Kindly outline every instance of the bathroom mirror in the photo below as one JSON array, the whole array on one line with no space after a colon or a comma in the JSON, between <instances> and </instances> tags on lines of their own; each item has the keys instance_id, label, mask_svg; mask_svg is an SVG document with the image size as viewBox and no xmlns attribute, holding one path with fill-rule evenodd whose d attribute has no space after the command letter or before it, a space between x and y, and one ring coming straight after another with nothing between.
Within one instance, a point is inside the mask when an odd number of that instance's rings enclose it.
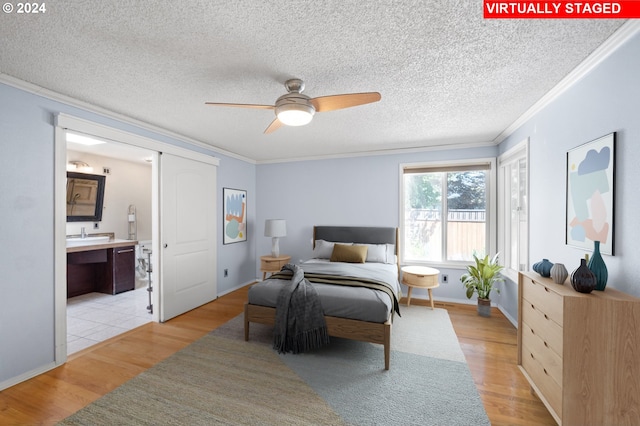
<instances>
[{"instance_id":1,"label":"bathroom mirror","mask_svg":"<svg viewBox=\"0 0 640 426\"><path fill-rule=\"evenodd\" d=\"M90 221L92 222L101 221L102 216L105 181L105 176L73 172L67 172L66 199L67 222L75 222Z\"/></svg>"}]
</instances>

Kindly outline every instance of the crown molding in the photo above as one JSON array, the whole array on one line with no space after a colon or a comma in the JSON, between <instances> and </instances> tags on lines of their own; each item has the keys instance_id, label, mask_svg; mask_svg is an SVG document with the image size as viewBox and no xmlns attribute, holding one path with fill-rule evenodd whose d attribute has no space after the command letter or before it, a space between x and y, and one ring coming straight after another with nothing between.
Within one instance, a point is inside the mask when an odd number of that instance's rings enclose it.
<instances>
[{"instance_id":1,"label":"crown molding","mask_svg":"<svg viewBox=\"0 0 640 426\"><path fill-rule=\"evenodd\" d=\"M640 31L640 20L635 19L627 21L603 43L597 48L581 63L575 68L553 88L548 92L537 102L494 139L494 143L498 144L502 142L530 119L556 99L562 94L604 61L608 57L621 46Z\"/></svg>"},{"instance_id":2,"label":"crown molding","mask_svg":"<svg viewBox=\"0 0 640 426\"><path fill-rule=\"evenodd\" d=\"M131 118L122 114L91 104L76 99L19 79L0 72L0 83L2 83L51 100L63 103L73 107L79 108L135 127L183 142L187 144L249 163L256 164L255 160L243 156L203 142L145 122Z\"/></svg>"},{"instance_id":3,"label":"crown molding","mask_svg":"<svg viewBox=\"0 0 640 426\"><path fill-rule=\"evenodd\" d=\"M332 159L389 155L399 155L412 153L429 152L447 150L453 150L473 148L479 148L498 145L495 141L483 141L479 142L459 142L461 143L451 142L419 147L396 148L388 149L382 149L371 151L365 151L337 154L301 157L267 160L259 160L255 162L259 165L307 161L312 161Z\"/></svg>"}]
</instances>

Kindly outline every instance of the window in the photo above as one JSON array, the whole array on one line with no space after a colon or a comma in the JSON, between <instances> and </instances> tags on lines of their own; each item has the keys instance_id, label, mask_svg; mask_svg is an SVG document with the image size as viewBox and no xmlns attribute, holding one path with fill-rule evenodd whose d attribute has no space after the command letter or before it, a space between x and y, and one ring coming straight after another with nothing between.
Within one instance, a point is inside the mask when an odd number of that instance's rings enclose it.
<instances>
[{"instance_id":1,"label":"window","mask_svg":"<svg viewBox=\"0 0 640 426\"><path fill-rule=\"evenodd\" d=\"M438 164L414 164L401 166L401 194L402 262L423 263L446 263L467 262L473 259L473 254L483 255L492 252L494 239L490 237L495 222L492 218L493 211L490 207L490 202L494 197L491 189L495 171L495 162L492 158L474 161L474 162Z\"/></svg>"},{"instance_id":2,"label":"window","mask_svg":"<svg viewBox=\"0 0 640 426\"><path fill-rule=\"evenodd\" d=\"M499 157L498 162L499 166L498 201L500 227L499 232L499 250L501 254L501 260L505 267L504 273L513 280L517 282L517 272L528 270L528 180L527 155L528 141L524 141L519 144Z\"/></svg>"}]
</instances>

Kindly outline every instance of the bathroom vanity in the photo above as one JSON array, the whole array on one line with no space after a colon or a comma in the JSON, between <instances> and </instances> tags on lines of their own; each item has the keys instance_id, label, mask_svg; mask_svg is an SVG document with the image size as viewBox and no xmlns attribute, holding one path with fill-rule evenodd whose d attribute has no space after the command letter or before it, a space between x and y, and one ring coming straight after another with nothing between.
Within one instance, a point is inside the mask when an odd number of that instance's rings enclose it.
<instances>
[{"instance_id":1,"label":"bathroom vanity","mask_svg":"<svg viewBox=\"0 0 640 426\"><path fill-rule=\"evenodd\" d=\"M67 244L67 298L93 292L99 292L109 294L115 294L135 289L135 246L138 241L130 240L121 240L111 238L106 241L102 240L75 241Z\"/></svg>"}]
</instances>

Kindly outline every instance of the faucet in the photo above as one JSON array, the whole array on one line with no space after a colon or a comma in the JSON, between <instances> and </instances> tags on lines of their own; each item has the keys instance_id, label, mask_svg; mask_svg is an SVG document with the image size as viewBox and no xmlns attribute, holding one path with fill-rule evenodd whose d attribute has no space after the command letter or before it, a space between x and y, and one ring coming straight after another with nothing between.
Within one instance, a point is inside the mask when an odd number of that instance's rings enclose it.
<instances>
[{"instance_id":1,"label":"faucet","mask_svg":"<svg viewBox=\"0 0 640 426\"><path fill-rule=\"evenodd\" d=\"M85 227L81 227L81 238L86 238L87 236L87 234L85 230Z\"/></svg>"}]
</instances>

